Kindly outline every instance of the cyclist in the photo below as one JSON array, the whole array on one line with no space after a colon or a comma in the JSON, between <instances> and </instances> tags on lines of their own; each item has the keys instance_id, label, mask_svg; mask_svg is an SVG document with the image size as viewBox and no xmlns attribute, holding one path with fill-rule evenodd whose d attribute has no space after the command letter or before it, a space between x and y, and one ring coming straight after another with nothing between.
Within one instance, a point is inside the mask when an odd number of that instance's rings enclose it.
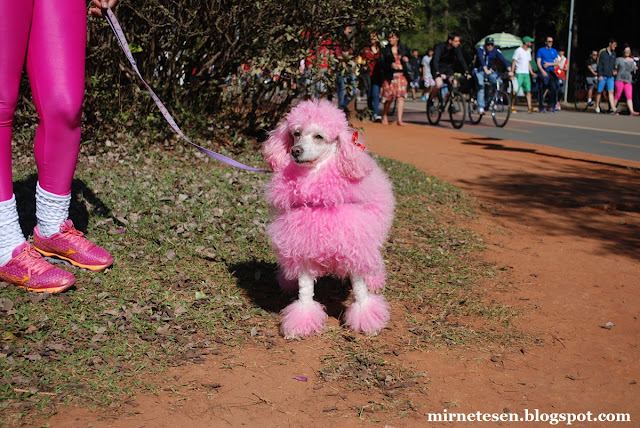
<instances>
[{"instance_id":1,"label":"cyclist","mask_svg":"<svg viewBox=\"0 0 640 428\"><path fill-rule=\"evenodd\" d=\"M513 76L511 69L511 65L498 48L495 48L493 38L487 37L483 46L477 48L476 66L474 72L478 85L477 97L478 105L478 113L483 116L485 108L484 83L486 77L493 86L497 83L498 76L493 68L498 58L505 65L510 77Z\"/></svg>"},{"instance_id":2,"label":"cyclist","mask_svg":"<svg viewBox=\"0 0 640 428\"><path fill-rule=\"evenodd\" d=\"M461 40L459 35L455 33L449 33L447 42L440 43L435 46L433 58L431 64L432 75L435 81L435 85L431 87L430 98L433 99L442 86L445 80L450 80L456 70L466 72L468 68L460 47Z\"/></svg>"}]
</instances>

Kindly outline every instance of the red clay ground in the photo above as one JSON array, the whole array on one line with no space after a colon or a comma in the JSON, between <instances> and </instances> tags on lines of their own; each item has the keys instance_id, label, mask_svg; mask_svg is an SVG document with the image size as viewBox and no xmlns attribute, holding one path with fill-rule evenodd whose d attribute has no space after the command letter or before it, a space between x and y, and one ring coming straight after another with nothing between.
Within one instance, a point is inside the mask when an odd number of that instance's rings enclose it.
<instances>
[{"instance_id":1,"label":"red clay ground","mask_svg":"<svg viewBox=\"0 0 640 428\"><path fill-rule=\"evenodd\" d=\"M495 141L438 128L410 125L403 128L366 123L364 136L372 152L409 163L461 188L477 198L480 214L467 225L481 234L488 249L481 255L486 261L505 268L500 277L488 285L490 297L521 311L516 327L539 339L539 345L518 349L505 349L491 352L434 350L399 355L404 365L425 376L426 389L407 394L407 412L367 408L371 396L336 385L315 382L323 350L331 346L326 336L288 343L279 338L276 352L258 348L233 349L207 357L205 364L177 368L149 381L159 384L158 394L141 396L117 409L58 408L58 414L44 422L53 427L106 427L335 426L378 426L413 427L442 426L428 423L424 413L442 411L503 413L537 409L541 412L630 413L633 427L640 422L640 347L640 198L640 174L637 169L622 167L620 161L509 141ZM402 317L402 308L393 308L393 319ZM293 376L307 376L308 382L293 380ZM601 422L574 426L604 426ZM394 322L385 334L392 336ZM640 164L624 163L638 169ZM545 426L537 422L526 426Z\"/></svg>"}]
</instances>

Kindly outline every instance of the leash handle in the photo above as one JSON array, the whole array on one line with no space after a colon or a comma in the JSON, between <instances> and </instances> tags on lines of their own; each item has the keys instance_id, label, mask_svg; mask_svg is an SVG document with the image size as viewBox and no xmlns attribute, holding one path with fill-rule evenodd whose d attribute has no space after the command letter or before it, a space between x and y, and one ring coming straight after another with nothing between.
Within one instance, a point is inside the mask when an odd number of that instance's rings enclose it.
<instances>
[{"instance_id":1,"label":"leash handle","mask_svg":"<svg viewBox=\"0 0 640 428\"><path fill-rule=\"evenodd\" d=\"M163 103L142 76L138 68L123 31L116 17L111 8L107 8L105 17L116 37L125 55L138 76L150 94L153 100L166 120L172 128L180 137L199 150L209 156L222 162L240 169L257 172L269 172L271 171L251 167L243 164L223 155L200 146L194 143L183 133Z\"/></svg>"}]
</instances>

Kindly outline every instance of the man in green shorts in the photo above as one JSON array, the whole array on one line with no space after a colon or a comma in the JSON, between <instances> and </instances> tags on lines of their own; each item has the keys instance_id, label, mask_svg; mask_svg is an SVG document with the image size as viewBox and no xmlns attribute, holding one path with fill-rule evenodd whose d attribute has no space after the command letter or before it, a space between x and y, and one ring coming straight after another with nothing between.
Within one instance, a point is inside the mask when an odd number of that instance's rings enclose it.
<instances>
[{"instance_id":1,"label":"man in green shorts","mask_svg":"<svg viewBox=\"0 0 640 428\"><path fill-rule=\"evenodd\" d=\"M515 50L512 63L512 70L515 70L515 73L518 84L518 88L521 88L525 94L529 113L533 112L531 101L531 76L535 76L531 63L532 56L531 53L531 49L534 39L526 35L523 39L523 45ZM512 112L515 112L515 105L517 97L514 89L512 108Z\"/></svg>"}]
</instances>

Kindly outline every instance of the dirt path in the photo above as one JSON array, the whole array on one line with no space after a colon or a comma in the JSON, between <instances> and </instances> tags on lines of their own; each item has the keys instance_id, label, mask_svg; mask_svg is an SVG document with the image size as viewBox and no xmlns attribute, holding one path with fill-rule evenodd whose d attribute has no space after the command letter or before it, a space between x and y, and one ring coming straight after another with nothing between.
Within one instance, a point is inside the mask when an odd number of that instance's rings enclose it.
<instances>
[{"instance_id":1,"label":"dirt path","mask_svg":"<svg viewBox=\"0 0 640 428\"><path fill-rule=\"evenodd\" d=\"M178 426L201 427L234 426L387 426L408 427L439 426L426 423L425 413L441 411L503 413L537 409L542 412L630 413L635 426L640 419L640 374L637 363L640 359L640 172L615 165L621 162L515 142L491 140L438 128L410 125L403 127L366 124L364 134L368 147L378 154L410 163L467 191L478 199L481 213L468 225L482 234L487 247L482 258L503 267L503 277L489 291L490 297L519 309L518 327L537 339L540 345L518 349L494 349L474 352L437 350L404 354L399 357L417 373L428 373L427 390L408 395L406 419L402 413L391 421L366 417L371 396L315 381L322 351L332 345L323 337L297 342L283 342L267 353L264 348L211 352L204 365L192 365L169 371L152 382L161 382L157 394L140 396L112 411L66 407L45 422L53 427L80 426L107 427ZM394 317L401 317L401 309L396 307Z\"/></svg>"}]
</instances>

